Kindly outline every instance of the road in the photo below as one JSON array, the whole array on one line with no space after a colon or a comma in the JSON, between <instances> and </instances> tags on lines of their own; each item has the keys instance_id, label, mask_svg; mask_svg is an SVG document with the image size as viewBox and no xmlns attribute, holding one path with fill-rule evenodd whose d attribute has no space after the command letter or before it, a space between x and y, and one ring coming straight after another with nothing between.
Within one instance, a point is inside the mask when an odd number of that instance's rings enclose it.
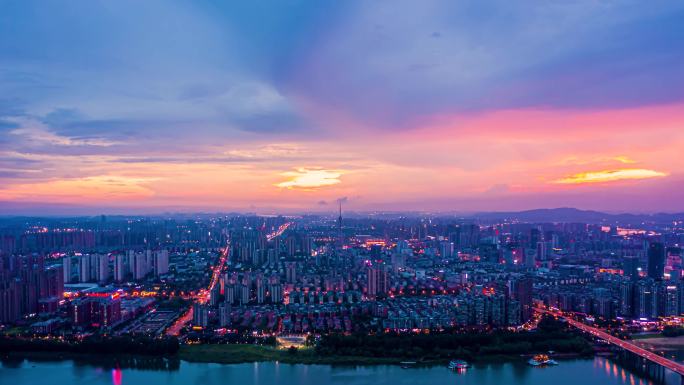
<instances>
[{"instance_id":1,"label":"road","mask_svg":"<svg viewBox=\"0 0 684 385\"><path fill-rule=\"evenodd\" d=\"M540 308L535 308L535 310L542 313L564 318L572 326L583 331L591 334L614 345L638 355L648 360L664 367L684 376L684 365L666 358L642 348L629 341L626 341L611 335L601 329L593 327L567 317L561 311L552 311Z\"/></svg>"},{"instance_id":2,"label":"road","mask_svg":"<svg viewBox=\"0 0 684 385\"><path fill-rule=\"evenodd\" d=\"M193 318L193 307L194 303L204 304L209 301L211 291L219 282L221 273L228 259L230 249L227 245L220 255L218 263L212 268L212 277L209 286L205 289L200 290L194 298L193 302L182 316L180 317L167 329L166 334L170 336L178 336L180 332Z\"/></svg>"},{"instance_id":3,"label":"road","mask_svg":"<svg viewBox=\"0 0 684 385\"><path fill-rule=\"evenodd\" d=\"M267 235L266 236L267 240L270 241L275 238L283 234L286 229L293 223L291 222L287 222L281 225L280 225L278 229L271 233Z\"/></svg>"}]
</instances>

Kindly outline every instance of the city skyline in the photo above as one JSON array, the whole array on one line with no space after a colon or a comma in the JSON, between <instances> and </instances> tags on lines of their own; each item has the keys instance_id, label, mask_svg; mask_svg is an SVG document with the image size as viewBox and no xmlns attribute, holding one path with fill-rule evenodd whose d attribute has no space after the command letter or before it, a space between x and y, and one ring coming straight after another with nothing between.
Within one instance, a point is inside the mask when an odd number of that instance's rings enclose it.
<instances>
[{"instance_id":1,"label":"city skyline","mask_svg":"<svg viewBox=\"0 0 684 385\"><path fill-rule=\"evenodd\" d=\"M567 207L612 212L683 212L684 86L684 5L669 1L645 8L639 3L525 4L464 2L395 3L337 2L253 4L216 4L212 2L73 2L4 2L0 22L0 211L11 214L69 214L195 212L334 212L337 199L345 199L345 210L482 212Z\"/></svg>"}]
</instances>

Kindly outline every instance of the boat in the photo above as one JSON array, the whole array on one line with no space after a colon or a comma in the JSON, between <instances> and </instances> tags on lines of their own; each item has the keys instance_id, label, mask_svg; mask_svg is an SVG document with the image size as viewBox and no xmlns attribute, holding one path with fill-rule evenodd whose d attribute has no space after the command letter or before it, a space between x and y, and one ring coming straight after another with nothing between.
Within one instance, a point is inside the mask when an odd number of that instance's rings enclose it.
<instances>
[{"instance_id":1,"label":"boat","mask_svg":"<svg viewBox=\"0 0 684 385\"><path fill-rule=\"evenodd\" d=\"M415 361L401 361L400 364L402 369L406 369L415 367L416 363Z\"/></svg>"},{"instance_id":2,"label":"boat","mask_svg":"<svg viewBox=\"0 0 684 385\"><path fill-rule=\"evenodd\" d=\"M547 355L545 354L538 354L529 360L528 359L528 364L532 366L549 366L558 365L558 362L552 359Z\"/></svg>"},{"instance_id":3,"label":"boat","mask_svg":"<svg viewBox=\"0 0 684 385\"><path fill-rule=\"evenodd\" d=\"M460 360L451 360L449 363L448 368L452 370L460 370L469 368L471 366L466 361Z\"/></svg>"}]
</instances>

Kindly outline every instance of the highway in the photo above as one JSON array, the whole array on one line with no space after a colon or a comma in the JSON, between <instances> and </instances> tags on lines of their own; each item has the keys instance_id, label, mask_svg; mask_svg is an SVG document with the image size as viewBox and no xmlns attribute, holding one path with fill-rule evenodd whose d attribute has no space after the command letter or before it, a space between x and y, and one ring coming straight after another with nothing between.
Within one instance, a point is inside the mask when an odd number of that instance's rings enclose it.
<instances>
[{"instance_id":1,"label":"highway","mask_svg":"<svg viewBox=\"0 0 684 385\"><path fill-rule=\"evenodd\" d=\"M212 268L212 277L209 286L205 289L200 290L193 300L194 303L206 304L209 300L211 291L219 282L221 273L228 259L230 248L230 246L226 246L220 255L218 263ZM191 304L184 314L180 317L167 329L166 334L170 336L178 336L185 325L193 319L193 307Z\"/></svg>"},{"instance_id":2,"label":"highway","mask_svg":"<svg viewBox=\"0 0 684 385\"><path fill-rule=\"evenodd\" d=\"M600 329L585 324L565 316L562 312L556 311L552 311L540 308L535 308L537 312L553 315L558 317L562 317L572 326L583 331L591 334L613 345L620 347L652 362L662 366L679 374L684 376L684 365L666 358L642 348L629 341L626 341L611 335Z\"/></svg>"},{"instance_id":3,"label":"highway","mask_svg":"<svg viewBox=\"0 0 684 385\"><path fill-rule=\"evenodd\" d=\"M281 225L280 225L278 229L271 233L267 235L266 236L267 240L270 241L279 236L283 234L283 232L293 223L291 222L287 222Z\"/></svg>"}]
</instances>

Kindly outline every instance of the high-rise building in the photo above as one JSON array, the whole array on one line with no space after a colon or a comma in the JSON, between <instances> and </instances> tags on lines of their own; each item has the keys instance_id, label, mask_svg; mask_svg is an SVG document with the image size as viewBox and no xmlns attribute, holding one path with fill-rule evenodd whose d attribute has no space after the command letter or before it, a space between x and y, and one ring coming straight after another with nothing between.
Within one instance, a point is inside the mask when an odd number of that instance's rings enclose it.
<instances>
[{"instance_id":1,"label":"high-rise building","mask_svg":"<svg viewBox=\"0 0 684 385\"><path fill-rule=\"evenodd\" d=\"M282 303L283 301L283 289L281 284L279 283L274 283L269 286L269 292L270 298L272 303Z\"/></svg>"},{"instance_id":2,"label":"high-rise building","mask_svg":"<svg viewBox=\"0 0 684 385\"><path fill-rule=\"evenodd\" d=\"M230 315L231 311L231 305L226 303L224 303L219 305L219 326L224 327L230 326L231 322L231 319Z\"/></svg>"},{"instance_id":3,"label":"high-rise building","mask_svg":"<svg viewBox=\"0 0 684 385\"><path fill-rule=\"evenodd\" d=\"M83 255L79 257L79 282L90 282L91 278L91 255Z\"/></svg>"},{"instance_id":4,"label":"high-rise building","mask_svg":"<svg viewBox=\"0 0 684 385\"><path fill-rule=\"evenodd\" d=\"M0 322L4 323L16 321L18 319L22 316L21 303L21 294L22 290L21 281L10 274L9 271L0 271Z\"/></svg>"},{"instance_id":5,"label":"high-rise building","mask_svg":"<svg viewBox=\"0 0 684 385\"><path fill-rule=\"evenodd\" d=\"M627 256L623 258L623 275L630 278L631 281L637 281L639 277L639 266L640 262L638 256Z\"/></svg>"},{"instance_id":6,"label":"high-rise building","mask_svg":"<svg viewBox=\"0 0 684 385\"><path fill-rule=\"evenodd\" d=\"M634 299L635 285L633 281L625 281L620 284L620 315L624 317L633 317L634 313Z\"/></svg>"},{"instance_id":7,"label":"high-rise building","mask_svg":"<svg viewBox=\"0 0 684 385\"><path fill-rule=\"evenodd\" d=\"M198 303L193 304L193 326L203 327L201 328L207 327L209 322L208 307Z\"/></svg>"},{"instance_id":8,"label":"high-rise building","mask_svg":"<svg viewBox=\"0 0 684 385\"><path fill-rule=\"evenodd\" d=\"M537 248L536 250L537 260L542 261L544 261L548 259L549 253L548 244L543 241L539 241L536 246Z\"/></svg>"},{"instance_id":9,"label":"high-rise building","mask_svg":"<svg viewBox=\"0 0 684 385\"><path fill-rule=\"evenodd\" d=\"M389 289L388 275L387 271L384 266L378 265L371 265L373 266L368 266L366 270L367 274L367 294L368 298L374 299L378 297L384 297L387 293Z\"/></svg>"},{"instance_id":10,"label":"high-rise building","mask_svg":"<svg viewBox=\"0 0 684 385\"><path fill-rule=\"evenodd\" d=\"M147 274L147 259L145 253L136 253L133 255L134 259L133 264L134 268L133 271L133 275L135 280L140 280L144 278Z\"/></svg>"},{"instance_id":11,"label":"high-rise building","mask_svg":"<svg viewBox=\"0 0 684 385\"><path fill-rule=\"evenodd\" d=\"M236 301L236 289L234 284L231 284L224 286L224 301L229 304L234 304Z\"/></svg>"},{"instance_id":12,"label":"high-rise building","mask_svg":"<svg viewBox=\"0 0 684 385\"><path fill-rule=\"evenodd\" d=\"M449 258L453 257L454 253L454 245L452 242L446 241L442 241L440 244L440 254L442 258Z\"/></svg>"},{"instance_id":13,"label":"high-rise building","mask_svg":"<svg viewBox=\"0 0 684 385\"><path fill-rule=\"evenodd\" d=\"M285 262L285 270L286 282L289 283L296 283L297 275L297 266L296 262L289 261L291 262Z\"/></svg>"},{"instance_id":14,"label":"high-rise building","mask_svg":"<svg viewBox=\"0 0 684 385\"><path fill-rule=\"evenodd\" d=\"M117 282L124 282L126 275L126 256L122 254L118 254L115 258L114 265L114 280Z\"/></svg>"},{"instance_id":15,"label":"high-rise building","mask_svg":"<svg viewBox=\"0 0 684 385\"><path fill-rule=\"evenodd\" d=\"M109 327L114 325L120 321L122 316L121 309L121 302L117 295L101 296L99 295L94 297L78 298L71 303L69 310L73 324L81 326L94 326Z\"/></svg>"},{"instance_id":16,"label":"high-rise building","mask_svg":"<svg viewBox=\"0 0 684 385\"><path fill-rule=\"evenodd\" d=\"M648 251L648 269L647 273L649 278L659 281L663 279L664 274L665 262L665 248L663 243L657 242L653 242L649 244Z\"/></svg>"},{"instance_id":17,"label":"high-rise building","mask_svg":"<svg viewBox=\"0 0 684 385\"><path fill-rule=\"evenodd\" d=\"M250 290L249 286L242 284L240 284L237 291L239 303L241 305L245 305L249 303L250 297Z\"/></svg>"},{"instance_id":18,"label":"high-rise building","mask_svg":"<svg viewBox=\"0 0 684 385\"><path fill-rule=\"evenodd\" d=\"M37 256L21 256L12 258L10 262L0 264L0 322L13 322L25 315L35 313L56 310L54 305L40 306L44 303L56 304L63 295L63 282L64 275L62 267L45 268L43 257Z\"/></svg>"},{"instance_id":19,"label":"high-rise building","mask_svg":"<svg viewBox=\"0 0 684 385\"><path fill-rule=\"evenodd\" d=\"M507 325L521 325L521 311L520 302L514 300L507 303Z\"/></svg>"},{"instance_id":20,"label":"high-rise building","mask_svg":"<svg viewBox=\"0 0 684 385\"><path fill-rule=\"evenodd\" d=\"M655 312L657 316L657 306L654 304L658 303L655 299L657 295L657 291L655 289L654 280L650 279L643 279L637 282L635 289L634 312L635 317L648 319L654 317Z\"/></svg>"},{"instance_id":21,"label":"high-rise building","mask_svg":"<svg viewBox=\"0 0 684 385\"><path fill-rule=\"evenodd\" d=\"M513 298L520 303L521 313L521 318L522 322L527 322L530 318L532 314L532 300L533 280L529 277L524 277L509 281L509 290Z\"/></svg>"},{"instance_id":22,"label":"high-rise building","mask_svg":"<svg viewBox=\"0 0 684 385\"><path fill-rule=\"evenodd\" d=\"M108 281L109 277L109 259L107 255L101 254L96 254L92 256L91 266L95 268L94 277L98 282L103 283Z\"/></svg>"},{"instance_id":23,"label":"high-rise building","mask_svg":"<svg viewBox=\"0 0 684 385\"><path fill-rule=\"evenodd\" d=\"M669 284L661 283L659 290L659 316L672 316L679 315L679 291L677 286Z\"/></svg>"},{"instance_id":24,"label":"high-rise building","mask_svg":"<svg viewBox=\"0 0 684 385\"><path fill-rule=\"evenodd\" d=\"M154 257L154 272L155 276L159 277L161 275L167 274L169 267L169 257L168 250L159 250L155 252Z\"/></svg>"},{"instance_id":25,"label":"high-rise building","mask_svg":"<svg viewBox=\"0 0 684 385\"><path fill-rule=\"evenodd\" d=\"M266 294L266 287L263 285L258 285L256 288L256 295L257 303L261 304L265 302Z\"/></svg>"},{"instance_id":26,"label":"high-rise building","mask_svg":"<svg viewBox=\"0 0 684 385\"><path fill-rule=\"evenodd\" d=\"M69 256L67 256L62 259L64 284L65 283L71 283L73 278L73 269L72 258Z\"/></svg>"},{"instance_id":27,"label":"high-rise building","mask_svg":"<svg viewBox=\"0 0 684 385\"><path fill-rule=\"evenodd\" d=\"M210 292L210 295L209 302L212 307L214 307L218 305L220 296L220 287L218 286L214 286Z\"/></svg>"}]
</instances>

